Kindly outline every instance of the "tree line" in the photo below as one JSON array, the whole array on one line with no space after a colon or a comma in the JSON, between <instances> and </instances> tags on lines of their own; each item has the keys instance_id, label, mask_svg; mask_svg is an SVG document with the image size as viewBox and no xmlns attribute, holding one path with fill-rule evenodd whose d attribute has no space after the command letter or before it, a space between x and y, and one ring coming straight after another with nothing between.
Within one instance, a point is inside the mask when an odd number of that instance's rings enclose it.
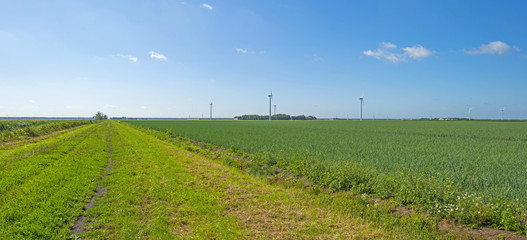
<instances>
[{"instance_id":1,"label":"tree line","mask_svg":"<svg viewBox=\"0 0 527 240\"><path fill-rule=\"evenodd\" d=\"M292 116L285 114L276 114L271 116L272 121L273 120L314 120L318 119L314 116L306 116L304 115ZM240 120L267 120L269 119L269 115L242 115Z\"/></svg>"}]
</instances>

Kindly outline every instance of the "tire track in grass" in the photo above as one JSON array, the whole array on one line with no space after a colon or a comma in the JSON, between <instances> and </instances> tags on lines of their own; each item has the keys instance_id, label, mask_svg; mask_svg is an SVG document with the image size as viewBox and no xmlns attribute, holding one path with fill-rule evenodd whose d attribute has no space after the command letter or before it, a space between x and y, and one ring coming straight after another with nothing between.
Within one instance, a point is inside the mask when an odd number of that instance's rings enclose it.
<instances>
[{"instance_id":1,"label":"tire track in grass","mask_svg":"<svg viewBox=\"0 0 527 240\"><path fill-rule=\"evenodd\" d=\"M79 215L75 223L71 229L71 234L77 234L82 233L86 231L85 226L86 216L86 211L91 208L94 207L95 198L102 197L107 191L106 187L102 186L98 188L97 189L90 199L83 208L82 213L83 214ZM108 141L108 152L109 156L108 159L108 163L105 167L104 170L107 174L103 175L102 178L105 178L109 176L108 171L112 170L112 166L113 162L112 157L113 149L112 147L111 136Z\"/></svg>"}]
</instances>

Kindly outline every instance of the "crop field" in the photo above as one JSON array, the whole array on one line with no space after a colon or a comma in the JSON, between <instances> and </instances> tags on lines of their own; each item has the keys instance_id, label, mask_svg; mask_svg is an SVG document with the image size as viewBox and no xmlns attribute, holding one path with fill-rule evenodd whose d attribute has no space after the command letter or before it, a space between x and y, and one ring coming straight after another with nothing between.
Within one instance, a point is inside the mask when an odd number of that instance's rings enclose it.
<instances>
[{"instance_id":1,"label":"crop field","mask_svg":"<svg viewBox=\"0 0 527 240\"><path fill-rule=\"evenodd\" d=\"M97 121L79 122L57 121L53 128L39 128L47 123L11 128L13 140L0 143L0 239L437 239L498 238L525 239L524 197L511 186L509 198L494 197L492 190L467 186L445 176L458 172L445 168L440 172L428 173L425 166L414 163L404 165L403 159L416 157L403 151L389 164L373 161L369 163L365 157L379 157L414 148L429 138L463 138L471 143L490 141L485 147L493 148L504 140L518 144L516 154L522 151L521 123L477 123L476 129L486 128L485 124L495 124L484 137L478 132L471 132L469 123L437 123L435 132L426 129L436 122L340 122L318 121L303 122L170 121ZM442 145L438 139L435 146L421 146L422 153L428 147L431 156L443 149L455 143ZM492 225L494 229L485 227L474 230L456 223L454 219L475 225ZM42 130L32 137L19 130L35 126ZM517 127L508 137L500 137L498 132ZM491 156L510 156L510 148ZM355 141L349 134L361 135L364 141ZM480 149L480 155L492 153L491 149ZM503 176L514 182L522 176ZM484 172L479 168L465 173ZM388 142L399 138L399 145ZM377 144L375 148L366 148L370 144ZM157 130L137 125L153 126ZM273 141L263 141L272 135ZM520 200L511 199L517 193ZM11 127L22 124L10 122ZM496 179L490 184L501 184ZM514 171L523 171L519 165ZM498 230L494 228L500 228L517 232ZM373 125L376 131L368 131ZM384 148L382 154L375 151ZM516 158L507 161L520 161Z\"/></svg>"},{"instance_id":2,"label":"crop field","mask_svg":"<svg viewBox=\"0 0 527 240\"><path fill-rule=\"evenodd\" d=\"M276 166L294 175L306 178L313 184L313 188L328 189L332 191L350 190L360 193L366 193L384 199L393 199L397 204L411 206L437 216L451 218L472 226L485 225L515 231L525 231L527 221L527 134L527 122L471 121L269 121L127 121L130 123L172 133L206 144L212 144L249 154L252 159L268 166Z\"/></svg>"},{"instance_id":3,"label":"crop field","mask_svg":"<svg viewBox=\"0 0 527 240\"><path fill-rule=\"evenodd\" d=\"M22 139L4 143L0 149L0 239L351 239L412 239L421 238L432 239L453 238L457 234L437 230L436 219L424 217L418 213L394 214L395 204L389 201L380 202L349 192L334 193L323 191L316 192L304 187L303 183L291 178L265 178L254 176L239 168L246 161L230 150L197 147L188 140L176 138L171 134L113 121L101 121L61 130L29 139Z\"/></svg>"}]
</instances>

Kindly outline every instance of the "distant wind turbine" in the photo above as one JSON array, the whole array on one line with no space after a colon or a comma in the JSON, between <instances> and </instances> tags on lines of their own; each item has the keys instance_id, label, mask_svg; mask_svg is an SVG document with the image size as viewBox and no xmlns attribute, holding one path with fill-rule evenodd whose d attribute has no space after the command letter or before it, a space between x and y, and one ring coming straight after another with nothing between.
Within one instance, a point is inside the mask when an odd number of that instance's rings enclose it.
<instances>
[{"instance_id":1,"label":"distant wind turbine","mask_svg":"<svg viewBox=\"0 0 527 240\"><path fill-rule=\"evenodd\" d=\"M505 108L502 108L500 109L501 113L501 120L503 120L503 115Z\"/></svg>"},{"instance_id":2,"label":"distant wind turbine","mask_svg":"<svg viewBox=\"0 0 527 240\"><path fill-rule=\"evenodd\" d=\"M210 105L210 120L212 120L212 110L213 102L211 102Z\"/></svg>"},{"instance_id":3,"label":"distant wind turbine","mask_svg":"<svg viewBox=\"0 0 527 240\"><path fill-rule=\"evenodd\" d=\"M271 116L273 115L271 115L272 99L273 94L272 96L272 89L270 95L268 95L269 99L269 120L271 120Z\"/></svg>"},{"instance_id":4,"label":"distant wind turbine","mask_svg":"<svg viewBox=\"0 0 527 240\"><path fill-rule=\"evenodd\" d=\"M360 99L360 119L362 122L363 110L363 96L361 96Z\"/></svg>"}]
</instances>

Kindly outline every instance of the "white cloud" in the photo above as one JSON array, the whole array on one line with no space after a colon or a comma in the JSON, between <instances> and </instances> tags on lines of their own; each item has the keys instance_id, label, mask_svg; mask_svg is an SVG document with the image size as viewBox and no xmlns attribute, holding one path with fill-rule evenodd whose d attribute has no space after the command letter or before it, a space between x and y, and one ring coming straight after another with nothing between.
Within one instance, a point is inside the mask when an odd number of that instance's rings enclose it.
<instances>
[{"instance_id":1,"label":"white cloud","mask_svg":"<svg viewBox=\"0 0 527 240\"><path fill-rule=\"evenodd\" d=\"M156 59L167 61L167 57L160 53L158 53L153 51L150 52L150 57Z\"/></svg>"},{"instance_id":2,"label":"white cloud","mask_svg":"<svg viewBox=\"0 0 527 240\"><path fill-rule=\"evenodd\" d=\"M146 106L141 106L140 108L144 110L149 108Z\"/></svg>"},{"instance_id":3,"label":"white cloud","mask_svg":"<svg viewBox=\"0 0 527 240\"><path fill-rule=\"evenodd\" d=\"M241 48L235 48L235 50L237 53L248 54L254 54L257 53L253 50L249 50Z\"/></svg>"},{"instance_id":4,"label":"white cloud","mask_svg":"<svg viewBox=\"0 0 527 240\"><path fill-rule=\"evenodd\" d=\"M515 51L519 51L521 50L517 47L511 46L503 42L499 41L495 41L487 44L482 44L479 48L470 50L462 50L466 53L471 55L486 54L493 54L491 55L497 54L501 55Z\"/></svg>"},{"instance_id":5,"label":"white cloud","mask_svg":"<svg viewBox=\"0 0 527 240\"><path fill-rule=\"evenodd\" d=\"M205 4L201 4L202 9L203 8L206 8L210 10L213 10L213 7L211 5L204 3Z\"/></svg>"},{"instance_id":6,"label":"white cloud","mask_svg":"<svg viewBox=\"0 0 527 240\"><path fill-rule=\"evenodd\" d=\"M395 54L383 48L380 48L374 51L371 50L363 51L363 54L367 56L374 57L378 59L384 59L389 61L393 63L398 63L402 61L403 61L403 55L399 54Z\"/></svg>"},{"instance_id":7,"label":"white cloud","mask_svg":"<svg viewBox=\"0 0 527 240\"><path fill-rule=\"evenodd\" d=\"M415 46L403 48L403 51L405 51L405 54L411 58L416 59L423 59L428 57L432 55L433 53L433 52L425 48L420 45L417 45Z\"/></svg>"},{"instance_id":8,"label":"white cloud","mask_svg":"<svg viewBox=\"0 0 527 240\"><path fill-rule=\"evenodd\" d=\"M138 58L130 55L117 54L113 54L115 55L112 55L112 57L116 57L129 60L130 61L134 62L138 62Z\"/></svg>"},{"instance_id":9,"label":"white cloud","mask_svg":"<svg viewBox=\"0 0 527 240\"><path fill-rule=\"evenodd\" d=\"M27 101L30 103L35 103L35 101L31 99Z\"/></svg>"},{"instance_id":10,"label":"white cloud","mask_svg":"<svg viewBox=\"0 0 527 240\"><path fill-rule=\"evenodd\" d=\"M245 49L239 48L237 48L235 49L237 53L245 53L243 54L247 53L247 50Z\"/></svg>"},{"instance_id":11,"label":"white cloud","mask_svg":"<svg viewBox=\"0 0 527 240\"><path fill-rule=\"evenodd\" d=\"M375 50L371 50L363 51L362 53L367 56L373 57L377 59L383 59L393 63L407 62L407 58L418 59L423 59L431 56L434 52L425 48L420 45L410 47L402 48L402 53L401 51L397 52L397 45L393 44L389 42L381 42L379 48Z\"/></svg>"},{"instance_id":12,"label":"white cloud","mask_svg":"<svg viewBox=\"0 0 527 240\"><path fill-rule=\"evenodd\" d=\"M393 49L397 48L397 45L393 44L389 42L381 42L380 46L382 47L380 48Z\"/></svg>"}]
</instances>

